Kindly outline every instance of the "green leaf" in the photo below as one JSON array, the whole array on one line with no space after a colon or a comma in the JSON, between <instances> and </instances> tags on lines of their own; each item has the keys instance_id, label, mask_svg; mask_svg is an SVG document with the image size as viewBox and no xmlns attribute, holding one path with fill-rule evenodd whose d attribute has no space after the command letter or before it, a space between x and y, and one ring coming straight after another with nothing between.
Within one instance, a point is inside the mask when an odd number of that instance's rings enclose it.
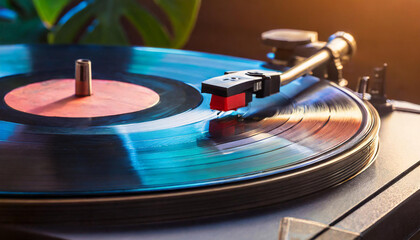
<instances>
[{"instance_id":1,"label":"green leaf","mask_svg":"<svg viewBox=\"0 0 420 240\"><path fill-rule=\"evenodd\" d=\"M137 30L141 35L143 39L144 44L149 46L162 47L170 47L171 43L168 32L164 27L154 16L149 13L143 8L135 1L125 1L125 6L124 11L125 15L129 21Z\"/></svg>"},{"instance_id":2,"label":"green leaf","mask_svg":"<svg viewBox=\"0 0 420 240\"><path fill-rule=\"evenodd\" d=\"M9 21L0 21L0 44L26 43L45 43L47 35L47 30L40 20L34 7L32 1L26 0L0 0L0 7L6 8L15 13L15 16Z\"/></svg>"},{"instance_id":3,"label":"green leaf","mask_svg":"<svg viewBox=\"0 0 420 240\"><path fill-rule=\"evenodd\" d=\"M51 28L52 25L56 23L56 21L60 14L63 10L71 1L72 0L33 0L34 5L37 11L39 16L44 23L45 23L48 28Z\"/></svg>"},{"instance_id":4,"label":"green leaf","mask_svg":"<svg viewBox=\"0 0 420 240\"><path fill-rule=\"evenodd\" d=\"M0 8L0 21L8 22L12 22L16 20L17 18L17 14L16 12L6 8Z\"/></svg>"},{"instance_id":5,"label":"green leaf","mask_svg":"<svg viewBox=\"0 0 420 240\"><path fill-rule=\"evenodd\" d=\"M49 37L49 43L67 44L74 43L83 27L87 24L88 20L92 18L94 13L93 5L88 5L83 2L82 1L79 5L74 8L75 12L69 12L62 18L69 18L61 24L60 20L57 25L53 29Z\"/></svg>"},{"instance_id":6,"label":"green leaf","mask_svg":"<svg viewBox=\"0 0 420 240\"><path fill-rule=\"evenodd\" d=\"M128 41L122 28L118 23L104 24L102 21L101 23L95 22L94 24L95 26L91 32L86 32L82 38L81 37L80 43L87 43L87 44L91 43L111 45L128 45Z\"/></svg>"},{"instance_id":7,"label":"green leaf","mask_svg":"<svg viewBox=\"0 0 420 240\"><path fill-rule=\"evenodd\" d=\"M185 45L195 24L198 13L200 6L201 0L154 0L156 4L160 6L168 16L173 28L174 35L172 41L171 47L180 48Z\"/></svg>"},{"instance_id":8,"label":"green leaf","mask_svg":"<svg viewBox=\"0 0 420 240\"><path fill-rule=\"evenodd\" d=\"M28 0L6 0L11 9L15 10L22 18L31 18L36 16L36 12L33 5L32 1Z\"/></svg>"},{"instance_id":9,"label":"green leaf","mask_svg":"<svg viewBox=\"0 0 420 240\"><path fill-rule=\"evenodd\" d=\"M108 0L102 0L100 4L99 2L94 6L96 11L95 18L89 26L87 30L81 39L80 43L91 43L111 45L128 45L128 41L123 29L121 25L119 20L122 10L122 6L120 1Z\"/></svg>"},{"instance_id":10,"label":"green leaf","mask_svg":"<svg viewBox=\"0 0 420 240\"><path fill-rule=\"evenodd\" d=\"M119 21L121 6L120 1L108 0L82 2L63 17L69 19L61 23L61 19L53 31L53 36L51 39L53 43L69 43L78 42L86 44L122 45L127 45L128 41L122 28Z\"/></svg>"},{"instance_id":11,"label":"green leaf","mask_svg":"<svg viewBox=\"0 0 420 240\"><path fill-rule=\"evenodd\" d=\"M121 21L124 17L135 28L142 37L145 45L161 47L182 47L187 41L195 22L201 0L180 0L156 1L156 4L161 7L168 16L173 31L173 36L171 36L166 26L160 22L158 18L142 6L135 0L90 0L88 1L83 1L77 6L72 9L60 19L53 29L49 37L50 42L55 43L72 43L76 42L92 44L121 45L129 44L126 34L122 26Z\"/></svg>"}]
</instances>

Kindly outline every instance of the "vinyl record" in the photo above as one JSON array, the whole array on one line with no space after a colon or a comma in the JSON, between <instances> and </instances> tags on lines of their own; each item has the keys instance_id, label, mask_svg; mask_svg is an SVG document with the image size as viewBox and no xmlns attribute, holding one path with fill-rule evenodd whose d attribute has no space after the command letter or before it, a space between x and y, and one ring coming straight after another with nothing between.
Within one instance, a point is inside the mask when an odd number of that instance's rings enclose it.
<instances>
[{"instance_id":1,"label":"vinyl record","mask_svg":"<svg viewBox=\"0 0 420 240\"><path fill-rule=\"evenodd\" d=\"M146 48L75 46L39 46L13 45L0 47L0 95L3 100L0 105L0 222L88 222L93 221L118 223L172 220L194 217L200 217L263 206L300 197L339 184L360 172L372 162L376 154L379 119L376 112L369 104L362 101L351 92L328 81L307 76L281 87L279 94L255 100L246 108L228 112L209 110L210 95L200 93L201 82L229 70L264 69L262 62L225 56L177 50ZM91 59L94 78L128 83L142 86L158 94L160 101L146 109L122 114L94 117L63 117L39 115L14 109L4 96L17 89L52 79L59 80L74 78L74 61L80 58Z\"/></svg>"}]
</instances>

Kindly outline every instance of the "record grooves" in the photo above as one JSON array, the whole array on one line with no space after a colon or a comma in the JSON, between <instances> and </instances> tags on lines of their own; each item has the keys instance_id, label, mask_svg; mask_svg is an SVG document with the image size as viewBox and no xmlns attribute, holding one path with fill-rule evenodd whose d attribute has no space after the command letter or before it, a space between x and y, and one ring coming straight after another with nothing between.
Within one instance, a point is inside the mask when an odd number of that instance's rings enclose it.
<instances>
[{"instance_id":1,"label":"record grooves","mask_svg":"<svg viewBox=\"0 0 420 240\"><path fill-rule=\"evenodd\" d=\"M10 72L0 78L1 98L17 87L50 79L70 78L72 72L61 67L87 55L95 63L94 78L116 80L144 86L159 94L160 101L150 108L132 113L104 117L82 118L67 118L39 116L14 110L2 100L0 113L0 222L51 223L101 223L112 224L145 223L203 217L265 206L300 197L344 182L364 170L374 160L378 145L379 116L371 105L361 100L350 91L330 82L307 76L281 87L279 94L256 100L246 109L222 113L208 109L210 96L199 92L201 81L224 72L227 65L232 69L264 69L261 62L216 55L183 51L147 48L97 47L71 46L72 51L63 46L0 46L1 53L15 55L20 66L8 64ZM52 64L48 58L58 59Z\"/></svg>"}]
</instances>

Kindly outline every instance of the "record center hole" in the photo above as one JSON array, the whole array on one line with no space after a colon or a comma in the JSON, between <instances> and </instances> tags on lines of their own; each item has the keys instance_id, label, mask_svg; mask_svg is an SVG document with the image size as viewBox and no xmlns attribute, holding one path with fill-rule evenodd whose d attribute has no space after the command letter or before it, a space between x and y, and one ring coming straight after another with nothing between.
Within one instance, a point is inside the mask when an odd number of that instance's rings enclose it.
<instances>
[{"instance_id":1,"label":"record center hole","mask_svg":"<svg viewBox=\"0 0 420 240\"><path fill-rule=\"evenodd\" d=\"M158 103L160 99L159 94L151 89L138 85L130 83L111 80L92 79L92 87L94 92L92 96L80 97L75 96L75 79L54 79L45 81L30 84L15 89L6 94L4 100L9 107L22 112L49 117L82 118L101 117L125 114L140 111L152 107Z\"/></svg>"}]
</instances>

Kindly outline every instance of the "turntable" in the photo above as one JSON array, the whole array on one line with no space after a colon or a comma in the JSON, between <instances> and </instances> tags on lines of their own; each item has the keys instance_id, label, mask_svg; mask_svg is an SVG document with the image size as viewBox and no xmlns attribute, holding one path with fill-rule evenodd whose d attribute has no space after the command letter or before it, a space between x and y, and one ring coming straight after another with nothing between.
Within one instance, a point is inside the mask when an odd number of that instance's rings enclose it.
<instances>
[{"instance_id":1,"label":"turntable","mask_svg":"<svg viewBox=\"0 0 420 240\"><path fill-rule=\"evenodd\" d=\"M0 47L0 92L3 100L0 107L0 220L4 234L19 234L28 238L62 239L278 239L390 239L407 238L420 227L419 208L419 142L415 140L420 131L418 107L413 104L387 100L384 91L386 66L375 69L372 79L361 77L357 91L349 90L342 75L343 64L356 52L356 42L350 34L338 31L326 42L319 42L315 32L291 30L276 30L263 33L263 41L274 48L269 63L226 56L187 51L140 47L46 46L38 45L12 45Z\"/></svg>"}]
</instances>

